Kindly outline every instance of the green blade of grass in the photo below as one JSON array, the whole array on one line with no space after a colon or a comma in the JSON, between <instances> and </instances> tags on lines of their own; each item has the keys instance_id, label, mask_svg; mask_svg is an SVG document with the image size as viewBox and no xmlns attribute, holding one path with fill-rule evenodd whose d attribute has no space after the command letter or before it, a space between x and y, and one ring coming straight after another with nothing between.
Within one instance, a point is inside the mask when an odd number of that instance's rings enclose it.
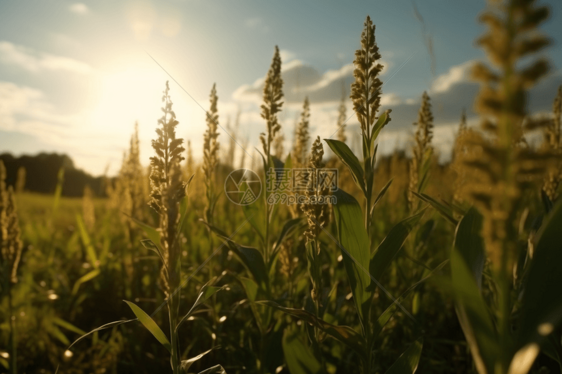
<instances>
[{"instance_id":1,"label":"green blade of grass","mask_svg":"<svg viewBox=\"0 0 562 374\"><path fill-rule=\"evenodd\" d=\"M364 178L364 172L361 164L358 159L348 146L343 142L337 140L331 139L324 139L329 146L332 150L349 169L355 182L361 190L365 193Z\"/></svg>"},{"instance_id":2,"label":"green blade of grass","mask_svg":"<svg viewBox=\"0 0 562 374\"><path fill-rule=\"evenodd\" d=\"M353 297L362 326L366 335L370 332L369 313L372 296L372 292L369 288L371 281L369 272L370 260L370 243L369 238L364 226L362 209L354 197L340 189L335 193L338 203L334 205L335 219L338 230L338 238L343 259L353 295Z\"/></svg>"},{"instance_id":3,"label":"green blade of grass","mask_svg":"<svg viewBox=\"0 0 562 374\"><path fill-rule=\"evenodd\" d=\"M164 333L152 318L134 303L124 300L131 309L138 319L147 329L167 350L171 352L171 345L168 339Z\"/></svg>"},{"instance_id":4,"label":"green blade of grass","mask_svg":"<svg viewBox=\"0 0 562 374\"><path fill-rule=\"evenodd\" d=\"M412 374L416 372L419 362L421 355L423 344L421 340L417 340L400 356L386 372L386 374Z\"/></svg>"},{"instance_id":5,"label":"green blade of grass","mask_svg":"<svg viewBox=\"0 0 562 374\"><path fill-rule=\"evenodd\" d=\"M321 365L315 357L309 347L303 343L299 336L299 330L288 331L287 329L284 333L282 343L283 350L287 364L291 374L317 374L322 373L322 369Z\"/></svg>"}]
</instances>

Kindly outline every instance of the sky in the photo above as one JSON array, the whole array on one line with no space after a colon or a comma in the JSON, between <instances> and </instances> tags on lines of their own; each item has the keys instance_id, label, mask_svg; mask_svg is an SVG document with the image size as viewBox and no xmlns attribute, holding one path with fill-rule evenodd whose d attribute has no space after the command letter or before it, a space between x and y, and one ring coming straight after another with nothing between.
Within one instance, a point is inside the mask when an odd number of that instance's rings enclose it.
<instances>
[{"instance_id":1,"label":"sky","mask_svg":"<svg viewBox=\"0 0 562 374\"><path fill-rule=\"evenodd\" d=\"M142 161L146 166L152 153L150 143L161 114L161 98L167 79L178 122L177 135L192 142L194 156L201 155L210 88L216 83L222 148L226 151L233 125L239 112L239 127L236 133L237 142L256 160L260 132L265 131L265 122L260 116L261 88L277 44L281 50L285 103L281 116L286 150L291 147L294 126L305 96L311 99L311 137L331 138L336 130L337 109L344 87L348 96L352 78L354 53L358 48L365 18L369 14L376 26L375 36L382 56L383 107L392 109L392 120L382 133L379 144L382 153L391 152L394 147L409 147L422 93L426 90L431 97L435 120L435 145L446 159L463 107L467 110L470 125L477 124L477 117L471 109L479 86L469 80L469 70L472 62L486 58L474 42L486 29L476 20L486 5L483 0L377 0L373 1L289 0L165 0L157 1L101 0L80 2L45 0L1 0L0 5L0 153L10 152L16 155L55 152L68 154L79 168L96 175L117 173L136 121L139 125ZM557 87L562 83L562 4L559 0L538 1L551 7L551 17L540 29L554 41L545 53L552 65L551 74L530 92L530 111L550 111ZM347 98L349 139L359 132L349 97ZM235 158L240 159L243 151L239 146Z\"/></svg>"}]
</instances>

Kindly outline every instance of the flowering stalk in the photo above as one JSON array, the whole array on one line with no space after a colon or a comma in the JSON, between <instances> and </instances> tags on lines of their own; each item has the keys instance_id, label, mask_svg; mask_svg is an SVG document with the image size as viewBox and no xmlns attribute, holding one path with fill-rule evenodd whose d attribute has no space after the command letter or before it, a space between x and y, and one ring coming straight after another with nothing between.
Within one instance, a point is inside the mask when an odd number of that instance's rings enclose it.
<instances>
[{"instance_id":1,"label":"flowering stalk","mask_svg":"<svg viewBox=\"0 0 562 374\"><path fill-rule=\"evenodd\" d=\"M375 27L368 15L361 36L361 49L356 50L354 63L355 67L354 73L355 81L351 86L351 97L356 115L361 127L362 139L364 180L363 180L365 200L365 228L369 233L372 219L372 206L371 202L373 193L374 177L375 153L374 143L380 131L390 120L389 109L380 117L376 116L380 106L382 87L382 83L378 76L384 67L377 62L381 57L374 35Z\"/></svg>"},{"instance_id":2,"label":"flowering stalk","mask_svg":"<svg viewBox=\"0 0 562 374\"><path fill-rule=\"evenodd\" d=\"M21 256L23 246L20 237L20 231L16 209L14 192L12 187L6 188L5 180L6 178L6 170L2 161L0 159L0 279L2 287L2 294L8 296L8 305L10 324L9 343L11 348L9 369L11 374L17 373L17 358L16 323L12 299L12 289L14 284L17 283L17 271Z\"/></svg>"},{"instance_id":3,"label":"flowering stalk","mask_svg":"<svg viewBox=\"0 0 562 374\"><path fill-rule=\"evenodd\" d=\"M264 171L266 174L271 166L270 162L271 146L277 134L281 128L277 115L280 111L283 103L283 90L282 92L283 81L281 77L281 59L278 47L276 45L275 51L271 65L265 80L263 92L263 103L261 106L262 111L261 114L262 118L266 120L267 129L267 133L260 133L260 140L263 146L266 167ZM268 194L264 193L266 211L265 224L265 232L264 255L265 263L269 264L269 234L270 218L273 207L267 203Z\"/></svg>"},{"instance_id":4,"label":"flowering stalk","mask_svg":"<svg viewBox=\"0 0 562 374\"><path fill-rule=\"evenodd\" d=\"M170 325L171 349L171 364L174 374L180 373L180 357L178 340L176 329L178 323L179 303L180 299L181 261L180 248L177 239L178 222L180 217L179 205L181 200L185 195L186 184L181 180L180 162L184 159L181 154L186 150L182 147L183 139L176 139L175 129L178 123L172 108L172 104L169 94L169 86L167 81L162 101L164 102L163 115L157 123L161 126L155 130L158 136L152 143L156 156L151 157L151 173L150 177L151 187L150 200L149 205L160 215L160 224L159 228L161 236L160 245L162 250L163 264L161 272L161 283L168 300L168 306Z\"/></svg>"}]
</instances>

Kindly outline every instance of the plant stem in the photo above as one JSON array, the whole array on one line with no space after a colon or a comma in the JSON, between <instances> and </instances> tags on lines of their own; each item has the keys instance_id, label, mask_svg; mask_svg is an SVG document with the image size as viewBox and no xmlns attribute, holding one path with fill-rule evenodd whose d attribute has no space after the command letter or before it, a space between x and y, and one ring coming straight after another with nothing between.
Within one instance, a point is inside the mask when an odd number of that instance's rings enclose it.
<instances>
[{"instance_id":1,"label":"plant stem","mask_svg":"<svg viewBox=\"0 0 562 374\"><path fill-rule=\"evenodd\" d=\"M9 338L11 350L10 355L10 366L9 364L11 374L17 374L17 353L16 330L15 319L13 307L12 292L10 285L10 281L8 280L7 290L8 292L9 314L10 322L10 336Z\"/></svg>"},{"instance_id":2,"label":"plant stem","mask_svg":"<svg viewBox=\"0 0 562 374\"><path fill-rule=\"evenodd\" d=\"M169 302L168 307L169 311L170 327L171 349L171 364L174 374L180 374L181 365L180 361L178 341L178 337L176 331L177 322L178 318L179 295L176 296L174 293L171 293Z\"/></svg>"}]
</instances>

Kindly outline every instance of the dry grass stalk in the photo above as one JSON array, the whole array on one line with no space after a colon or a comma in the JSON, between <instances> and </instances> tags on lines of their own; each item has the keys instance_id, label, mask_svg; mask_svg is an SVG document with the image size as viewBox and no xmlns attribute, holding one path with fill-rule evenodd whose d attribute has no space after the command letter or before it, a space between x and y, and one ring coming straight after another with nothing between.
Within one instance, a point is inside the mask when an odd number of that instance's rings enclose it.
<instances>
[{"instance_id":1,"label":"dry grass stalk","mask_svg":"<svg viewBox=\"0 0 562 374\"><path fill-rule=\"evenodd\" d=\"M193 152L191 142L190 140L187 141L186 162L186 176L188 180L194 173L195 171L195 162L193 156Z\"/></svg>"},{"instance_id":2,"label":"dry grass stalk","mask_svg":"<svg viewBox=\"0 0 562 374\"><path fill-rule=\"evenodd\" d=\"M347 116L346 113L345 95L345 91L344 89L343 94L338 108L337 131L337 137L336 135L337 140L344 142L346 142L347 138L345 132Z\"/></svg>"},{"instance_id":3,"label":"dry grass stalk","mask_svg":"<svg viewBox=\"0 0 562 374\"><path fill-rule=\"evenodd\" d=\"M462 111L458 132L456 136L452 153L452 159L451 168L455 175L455 180L453 188L453 202L460 205L464 203L465 199L464 186L468 183L466 165L465 165L467 154L469 150L466 144L468 130L465 110Z\"/></svg>"},{"instance_id":4,"label":"dry grass stalk","mask_svg":"<svg viewBox=\"0 0 562 374\"><path fill-rule=\"evenodd\" d=\"M220 145L217 139L219 135L218 130L218 111L217 106L218 98L216 92L216 86L214 83L210 95L210 108L206 115L206 119L207 129L204 135L203 153L204 151L202 168L204 173L204 178L206 189L207 207L206 205L205 215L208 223L212 221L212 214L214 207L215 197L215 193L213 189L215 182L215 173L218 162Z\"/></svg>"},{"instance_id":5,"label":"dry grass stalk","mask_svg":"<svg viewBox=\"0 0 562 374\"><path fill-rule=\"evenodd\" d=\"M220 146L217 139L219 135L218 130L218 113L217 104L218 98L216 92L216 86L213 85L210 95L210 108L206 115L206 119L207 129L204 135L204 145L203 149L204 153L203 164L202 168L203 168L206 183L211 184L214 180L214 174L218 161L218 154Z\"/></svg>"},{"instance_id":6,"label":"dry grass stalk","mask_svg":"<svg viewBox=\"0 0 562 374\"><path fill-rule=\"evenodd\" d=\"M431 141L433 137L433 115L432 115L430 99L428 94L425 91L422 96L422 100L418 115L417 122L413 124L417 127L415 137L415 143L412 149L413 154L410 166L410 178L408 199L411 209L414 211L418 204L418 199L412 192L422 192L423 184L425 184L428 176L422 174L427 162L430 162L433 153L433 149L431 145Z\"/></svg>"},{"instance_id":7,"label":"dry grass stalk","mask_svg":"<svg viewBox=\"0 0 562 374\"><path fill-rule=\"evenodd\" d=\"M322 183L316 179L317 175L317 171L323 167L322 159L324 152L320 137L318 137L313 144L309 161L308 168L311 175L306 192L307 199L312 203L302 205L301 208L307 217L308 227L304 234L308 241L316 240L320 233L321 229L327 225L329 217L329 204L317 203L327 192Z\"/></svg>"},{"instance_id":8,"label":"dry grass stalk","mask_svg":"<svg viewBox=\"0 0 562 374\"><path fill-rule=\"evenodd\" d=\"M481 129L489 135L474 141L473 145L479 147L482 151L478 158L470 157L467 163L482 173L482 178L472 181L468 186L471 197L484 214L483 235L488 253L494 269L508 277L517 254L517 218L523 193L538 176L544 175L546 162L550 156L545 153L538 153L527 147L521 145L523 124L526 114L526 91L549 71L549 63L542 58L533 60L524 68L516 68L518 61L523 58L528 58L548 45L550 41L538 32L538 25L546 19L549 13L547 7L536 7L533 1L511 1L504 2L490 1L489 8L480 18L482 22L488 25L489 31L478 40L478 44L485 50L495 69L481 63L476 64L472 72L473 78L481 83L481 88L475 103L475 110L482 115Z\"/></svg>"},{"instance_id":9,"label":"dry grass stalk","mask_svg":"<svg viewBox=\"0 0 562 374\"><path fill-rule=\"evenodd\" d=\"M224 157L226 158L224 164L230 166L233 170L235 167L236 150L238 147L236 140L238 139L238 135L240 124L240 117L241 113L239 109L235 118L234 125L231 125L230 115L227 120L226 129L229 135L229 145Z\"/></svg>"},{"instance_id":10,"label":"dry grass stalk","mask_svg":"<svg viewBox=\"0 0 562 374\"><path fill-rule=\"evenodd\" d=\"M260 133L260 139L267 161L271 152L271 145L274 139L281 128L277 115L280 111L283 104L282 100L283 96L282 85L283 87L283 81L281 77L281 61L279 49L276 45L273 60L265 80L263 92L263 103L261 106L262 111L261 114L262 118L266 120L267 128L267 133Z\"/></svg>"},{"instance_id":11,"label":"dry grass stalk","mask_svg":"<svg viewBox=\"0 0 562 374\"><path fill-rule=\"evenodd\" d=\"M353 106L361 127L363 137L370 138L372 127L377 119L376 114L380 108L380 104L382 91L382 83L378 76L384 67L376 61L381 58L378 47L375 40L375 26L372 22L369 16L367 16L361 36L361 49L356 50L354 63L355 67L354 73L355 81L351 86L351 93L350 97L353 102ZM390 120L390 116L385 124Z\"/></svg>"},{"instance_id":12,"label":"dry grass stalk","mask_svg":"<svg viewBox=\"0 0 562 374\"><path fill-rule=\"evenodd\" d=\"M14 193L12 186L7 188L5 183L6 175L6 169L3 162L0 159L0 263L2 267L2 274L5 278L3 284L10 283L17 283L17 271L21 256L23 246L20 237L20 231Z\"/></svg>"},{"instance_id":13,"label":"dry grass stalk","mask_svg":"<svg viewBox=\"0 0 562 374\"><path fill-rule=\"evenodd\" d=\"M275 157L281 160L282 160L284 153L284 145L285 137L283 133L280 133L275 137L273 147L274 145L274 153Z\"/></svg>"},{"instance_id":14,"label":"dry grass stalk","mask_svg":"<svg viewBox=\"0 0 562 374\"><path fill-rule=\"evenodd\" d=\"M308 150L310 137L309 133L310 111L310 104L308 98L309 97L305 97L303 104L303 108L300 117L300 119L297 125L295 133L295 140L292 158L292 162L295 168L300 168L305 166L308 154Z\"/></svg>"},{"instance_id":15,"label":"dry grass stalk","mask_svg":"<svg viewBox=\"0 0 562 374\"><path fill-rule=\"evenodd\" d=\"M293 256L292 249L295 243L294 238L289 238L282 242L279 254L280 269L280 273L289 281L291 281L293 276L294 268Z\"/></svg>"},{"instance_id":16,"label":"dry grass stalk","mask_svg":"<svg viewBox=\"0 0 562 374\"><path fill-rule=\"evenodd\" d=\"M177 332L175 331L178 321L180 298L179 292L181 279L181 248L177 239L180 214L180 202L186 193L186 184L182 181L180 162L184 159L182 153L186 150L182 147L183 139L176 137L176 126L178 125L169 94L169 85L167 81L162 100L164 102L163 115L158 121L160 127L155 130L158 136L152 143L156 156L151 157L151 189L149 205L158 213L160 219L159 230L161 235L160 244L163 260L163 264L160 277L163 290L168 298L168 305L171 341L172 367L174 373L180 373L180 357Z\"/></svg>"},{"instance_id":17,"label":"dry grass stalk","mask_svg":"<svg viewBox=\"0 0 562 374\"><path fill-rule=\"evenodd\" d=\"M133 217L142 221L145 217L144 211L147 201L146 197L147 193L146 174L140 162L140 145L138 133L138 123L135 123L135 129L130 141L130 147L128 152L124 152L122 164L114 189L108 191L113 207L124 213L122 218L128 229L129 240L131 241L134 228L133 224L128 217Z\"/></svg>"},{"instance_id":18,"label":"dry grass stalk","mask_svg":"<svg viewBox=\"0 0 562 374\"><path fill-rule=\"evenodd\" d=\"M555 154L559 159L562 158L561 128L562 120L562 86L560 86L553 104L553 117L552 121L549 121L549 125L546 130L543 148ZM543 185L543 189L551 201L555 202L558 197L558 188L562 179L562 162L558 161L548 172Z\"/></svg>"},{"instance_id":19,"label":"dry grass stalk","mask_svg":"<svg viewBox=\"0 0 562 374\"><path fill-rule=\"evenodd\" d=\"M160 215L161 246L163 250L164 264L161 277L164 291L167 296L179 285L179 272L177 268L180 258L179 244L175 241L177 230L177 225L179 218L179 203L185 195L185 184L181 179L180 163L183 159L182 154L185 150L181 145L184 139L176 138L175 129L178 123L172 108L172 104L169 94L169 86L167 81L162 101L164 102L163 115L158 122L160 127L156 129L157 139L152 141L152 146L157 155L150 158L151 162L151 189L149 205Z\"/></svg>"},{"instance_id":20,"label":"dry grass stalk","mask_svg":"<svg viewBox=\"0 0 562 374\"><path fill-rule=\"evenodd\" d=\"M380 132L390 121L390 110L386 111L382 117L376 117L380 107L382 88L382 83L378 77L384 67L378 61L381 57L375 38L375 28L369 16L367 16L361 36L361 49L356 50L354 64L354 82L351 86L351 94L354 110L361 127L361 144L363 160L364 179L361 183L365 201L364 215L365 230L371 232L373 187L376 156L375 140Z\"/></svg>"}]
</instances>

